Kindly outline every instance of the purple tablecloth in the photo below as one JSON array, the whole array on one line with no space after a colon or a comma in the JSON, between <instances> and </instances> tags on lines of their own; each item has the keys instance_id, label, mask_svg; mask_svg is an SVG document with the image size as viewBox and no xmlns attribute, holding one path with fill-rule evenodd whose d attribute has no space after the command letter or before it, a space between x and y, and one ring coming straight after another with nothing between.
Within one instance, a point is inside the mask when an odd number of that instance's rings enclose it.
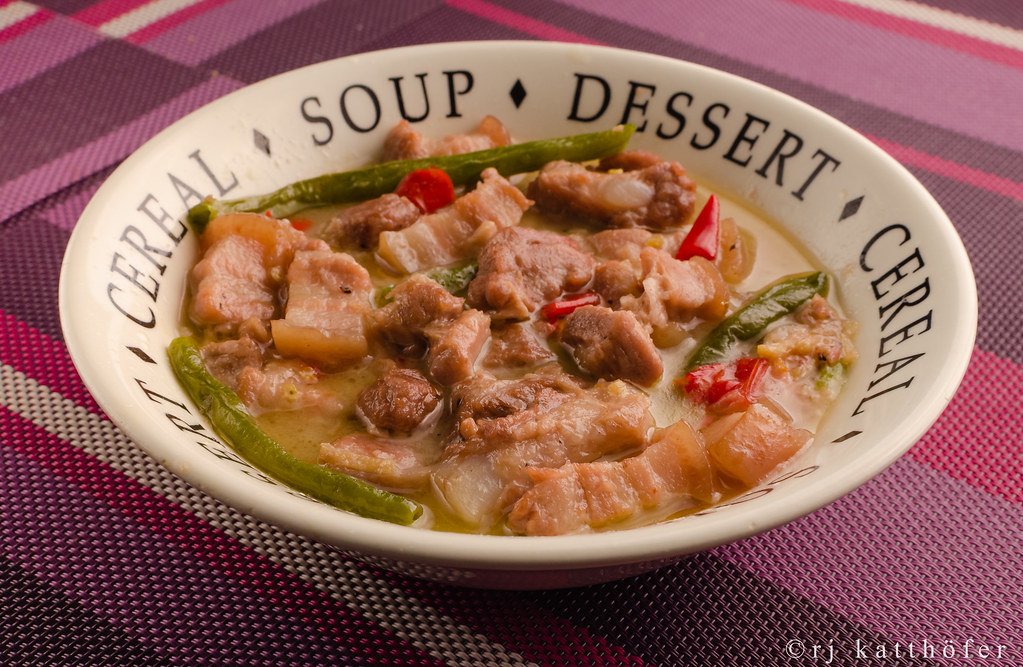
<instances>
[{"instance_id":1,"label":"purple tablecloth","mask_svg":"<svg viewBox=\"0 0 1023 667\"><path fill-rule=\"evenodd\" d=\"M0 662L7 664L428 664L677 665L948 664L1023 665L1023 287L1023 8L1014 0L718 0L559 0L336 1L308 0L42 0L0 3L0 597ZM395 575L252 519L204 495L172 476L130 443L94 404L69 361L58 322L56 285L63 248L84 204L120 161L156 131L227 91L295 67L350 53L424 42L499 38L603 43L691 60L751 78L814 104L864 133L912 170L951 216L974 262L980 293L980 330L972 364L957 398L924 439L881 476L820 512L760 536L713 550L646 576L585 589L532 593L463 590Z\"/></svg>"}]
</instances>

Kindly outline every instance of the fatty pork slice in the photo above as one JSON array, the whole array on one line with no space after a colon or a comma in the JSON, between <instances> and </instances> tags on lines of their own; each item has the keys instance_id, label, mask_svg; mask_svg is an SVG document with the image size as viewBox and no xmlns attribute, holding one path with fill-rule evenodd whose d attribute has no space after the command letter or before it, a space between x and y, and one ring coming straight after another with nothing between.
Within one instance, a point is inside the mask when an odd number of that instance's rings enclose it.
<instances>
[{"instance_id":1,"label":"fatty pork slice","mask_svg":"<svg viewBox=\"0 0 1023 667\"><path fill-rule=\"evenodd\" d=\"M639 252L639 295L627 294L620 297L617 302L621 309L632 311L643 324L655 330L677 323L685 322L697 317L712 321L720 320L726 314L729 298L729 290L717 267L711 262L699 256L681 262L662 250L647 247Z\"/></svg>"},{"instance_id":2,"label":"fatty pork slice","mask_svg":"<svg viewBox=\"0 0 1023 667\"><path fill-rule=\"evenodd\" d=\"M333 442L320 444L319 462L326 466L360 478L377 485L405 492L422 490L427 486L432 467L438 456L440 450L425 439L389 439L366 434L349 434Z\"/></svg>"},{"instance_id":3,"label":"fatty pork slice","mask_svg":"<svg viewBox=\"0 0 1023 667\"><path fill-rule=\"evenodd\" d=\"M449 385L473 375L476 360L489 338L490 318L479 310L464 310L464 300L451 294L434 281L421 274L417 274L397 285L391 292L392 302L372 312L369 318L371 327L379 341L405 355L417 357L425 355L426 364L431 377L440 384Z\"/></svg>"},{"instance_id":4,"label":"fatty pork slice","mask_svg":"<svg viewBox=\"0 0 1023 667\"><path fill-rule=\"evenodd\" d=\"M561 342L581 369L587 373L600 378L629 380L643 386L649 386L655 383L663 373L663 362L649 334L633 313L628 311L616 311L600 306L585 306L574 311L566 317L560 335Z\"/></svg>"},{"instance_id":5,"label":"fatty pork slice","mask_svg":"<svg viewBox=\"0 0 1023 667\"><path fill-rule=\"evenodd\" d=\"M661 161L637 170L611 173L590 170L580 164L566 161L553 161L544 166L529 188L529 195L543 212L578 219L584 219L597 226L626 228L637 227L659 230L682 226L691 214L696 200L695 184L677 162Z\"/></svg>"},{"instance_id":6,"label":"fatty pork slice","mask_svg":"<svg viewBox=\"0 0 1023 667\"><path fill-rule=\"evenodd\" d=\"M325 239L336 246L347 248L373 249L377 246L380 234L385 231L396 231L406 228L416 222L423 214L411 200L397 194L389 193L377 198L355 205L343 210L329 222L323 234Z\"/></svg>"},{"instance_id":7,"label":"fatty pork slice","mask_svg":"<svg viewBox=\"0 0 1023 667\"><path fill-rule=\"evenodd\" d=\"M285 318L271 322L272 336L278 352L285 357L298 357L331 369L336 369L364 358L368 349L363 318L370 309L369 297L372 287L368 271L349 255L328 250L298 251L287 272L288 294Z\"/></svg>"},{"instance_id":8,"label":"fatty pork slice","mask_svg":"<svg viewBox=\"0 0 1023 667\"><path fill-rule=\"evenodd\" d=\"M427 378L415 369L395 367L391 368L372 384L361 392L357 400L357 415L371 431L402 435L409 434L437 415L440 401L440 393Z\"/></svg>"},{"instance_id":9,"label":"fatty pork slice","mask_svg":"<svg viewBox=\"0 0 1023 667\"><path fill-rule=\"evenodd\" d=\"M747 486L752 486L764 480L768 474L797 453L810 441L812 434L808 431L794 427L789 418L761 403L755 403L744 412L727 415L705 427L703 433L711 460L718 469Z\"/></svg>"},{"instance_id":10,"label":"fatty pork slice","mask_svg":"<svg viewBox=\"0 0 1023 667\"><path fill-rule=\"evenodd\" d=\"M275 314L275 304L273 286L263 259L263 248L256 240L233 234L217 241L208 248L203 257L192 269L191 276L194 292L189 314L192 321L199 326L213 326L235 328L244 321L253 318L265 323Z\"/></svg>"},{"instance_id":11,"label":"fatty pork slice","mask_svg":"<svg viewBox=\"0 0 1023 667\"><path fill-rule=\"evenodd\" d=\"M554 360L556 355L545 345L541 342L531 330L529 324L519 323L513 323L493 329L491 333L491 345L483 361L483 365L492 370L524 368L534 366Z\"/></svg>"},{"instance_id":12,"label":"fatty pork slice","mask_svg":"<svg viewBox=\"0 0 1023 667\"><path fill-rule=\"evenodd\" d=\"M711 466L700 438L683 420L653 433L650 444L639 454L614 462L571 463L557 468L529 468L527 472L533 485L520 496L508 514L508 525L513 531L530 535L555 535L599 529L628 519L643 511L651 511L662 517L702 502L712 502L715 498Z\"/></svg>"},{"instance_id":13,"label":"fatty pork slice","mask_svg":"<svg viewBox=\"0 0 1023 667\"><path fill-rule=\"evenodd\" d=\"M380 234L377 252L380 258L394 270L410 273L430 268L449 265L475 255L500 229L519 224L523 213L532 204L525 196L494 169L488 168L482 174L482 180L474 190L456 199L452 205L422 217L409 227L398 231L385 231Z\"/></svg>"},{"instance_id":14,"label":"fatty pork slice","mask_svg":"<svg viewBox=\"0 0 1023 667\"><path fill-rule=\"evenodd\" d=\"M299 360L288 360L274 359L261 366L246 366L239 372L237 381L238 395L252 413L257 415L266 412L294 411L307 409L329 415L339 413L343 406L332 390L320 384L320 375L314 368Z\"/></svg>"},{"instance_id":15,"label":"fatty pork slice","mask_svg":"<svg viewBox=\"0 0 1023 667\"><path fill-rule=\"evenodd\" d=\"M553 232L524 228L515 226L503 229L487 242L478 258L479 271L468 287L467 301L474 307L487 311L496 319L524 320L543 305L564 293L577 291L589 283L592 277L594 261L591 255L582 251L574 240Z\"/></svg>"},{"instance_id":16,"label":"fatty pork slice","mask_svg":"<svg viewBox=\"0 0 1023 667\"><path fill-rule=\"evenodd\" d=\"M530 483L525 471L530 466L557 467L569 462L593 461L607 454L618 453L641 447L653 423L648 396L622 382L599 382L593 388L583 389L560 370L545 378L538 372L519 381L505 381L482 402L473 416L456 413L459 432L445 449L443 457L432 476L432 483L453 514L478 529L486 529L499 519L502 512ZM477 377L473 382L487 380Z\"/></svg>"},{"instance_id":17,"label":"fatty pork slice","mask_svg":"<svg viewBox=\"0 0 1023 667\"><path fill-rule=\"evenodd\" d=\"M489 115L484 117L475 131L465 134L447 136L441 139L433 139L425 137L414 129L408 121L402 120L390 131L384 142L383 160L388 161L450 155L479 151L510 144L511 138L506 128L496 117Z\"/></svg>"}]
</instances>

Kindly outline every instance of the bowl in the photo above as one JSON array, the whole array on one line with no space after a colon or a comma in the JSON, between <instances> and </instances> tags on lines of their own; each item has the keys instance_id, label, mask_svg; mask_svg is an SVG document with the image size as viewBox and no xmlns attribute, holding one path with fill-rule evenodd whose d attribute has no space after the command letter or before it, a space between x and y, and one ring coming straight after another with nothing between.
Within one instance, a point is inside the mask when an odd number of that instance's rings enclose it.
<instances>
[{"instance_id":1,"label":"bowl","mask_svg":"<svg viewBox=\"0 0 1023 667\"><path fill-rule=\"evenodd\" d=\"M60 316L70 355L97 402L134 442L170 470L210 495L260 519L402 572L463 585L527 589L582 585L633 575L791 521L841 497L879 473L922 436L950 401L965 371L976 335L977 303L973 274L961 241L943 211L909 172L870 141L817 109L757 83L695 64L612 48L538 42L474 42L418 46L356 55L298 69L241 89L194 112L149 140L112 174L83 212L66 249L60 281ZM552 537L486 536L429 531L362 518L304 497L256 471L219 441L174 378L164 351L180 330L187 273L197 257L196 235L181 222L187 206L204 194L234 197L268 191L295 180L364 164L379 150L384 134L404 115L431 136L467 130L488 113L501 118L518 141L600 130L628 121L639 129L631 144L681 162L701 183L739 200L774 222L832 276L840 305L860 324L855 341L861 355L810 448L769 481L725 503L677 520L623 531Z\"/></svg>"}]
</instances>

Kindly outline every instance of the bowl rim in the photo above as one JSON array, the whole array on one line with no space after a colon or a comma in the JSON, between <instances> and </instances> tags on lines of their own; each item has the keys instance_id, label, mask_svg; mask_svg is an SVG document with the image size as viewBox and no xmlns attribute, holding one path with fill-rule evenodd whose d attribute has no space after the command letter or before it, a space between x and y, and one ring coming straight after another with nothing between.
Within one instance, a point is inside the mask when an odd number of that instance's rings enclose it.
<instances>
[{"instance_id":1,"label":"bowl rim","mask_svg":"<svg viewBox=\"0 0 1023 667\"><path fill-rule=\"evenodd\" d=\"M678 557L740 539L785 524L829 504L878 475L920 439L945 409L965 375L975 343L978 305L975 279L966 250L951 221L923 185L905 167L864 136L828 114L792 96L749 79L703 65L661 55L614 47L555 42L497 40L429 43L353 54L284 72L243 87L198 108L156 134L131 154L107 179L83 211L69 239L61 268L58 292L60 321L69 353L83 381L105 413L141 449L190 484L217 499L259 519L346 550L433 565L456 565L461 569L558 570L629 564ZM361 517L304 499L303 513L295 513L289 503L267 504L264 485L254 480L226 485L214 467L180 465L167 458L171 448L147 433L146 424L129 413L130 401L120 401L104 387L105 360L88 358L81 335L73 326L72 274L76 274L91 225L87 222L116 192L124 177L168 136L181 131L199 115L229 104L252 88L302 72L375 57L411 53L419 57L451 49L510 49L561 53L581 50L662 63L719 77L800 109L859 147L898 177L907 194L923 206L940 239L954 258L956 297L967 317L956 323L954 342L939 378L937 399L904 419L897 433L886 438L885 447L838 479L830 479L827 485L808 483L793 491L785 508L765 514L754 507L735 508L705 530L685 530L677 521L615 531L557 536L494 536L426 530Z\"/></svg>"}]
</instances>

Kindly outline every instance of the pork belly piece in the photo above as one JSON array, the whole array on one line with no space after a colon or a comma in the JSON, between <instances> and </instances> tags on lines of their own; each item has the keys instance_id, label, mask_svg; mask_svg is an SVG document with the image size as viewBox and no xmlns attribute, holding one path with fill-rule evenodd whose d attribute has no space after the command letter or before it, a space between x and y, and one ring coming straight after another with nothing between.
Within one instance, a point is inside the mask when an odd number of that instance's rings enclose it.
<instances>
[{"instance_id":1,"label":"pork belly piece","mask_svg":"<svg viewBox=\"0 0 1023 667\"><path fill-rule=\"evenodd\" d=\"M329 222L322 235L325 239L336 246L369 249L376 248L381 233L385 231L397 231L410 226L422 216L420 209L408 198L391 193L350 207L342 211Z\"/></svg>"},{"instance_id":2,"label":"pork belly piece","mask_svg":"<svg viewBox=\"0 0 1023 667\"><path fill-rule=\"evenodd\" d=\"M204 251L225 237L234 236L241 236L258 242L263 250L264 265L271 274L271 278L276 281L283 279L283 271L291 261L296 251L303 250L328 250L328 245L322 240L311 237L293 227L288 222L253 213L233 213L219 216L210 221L200 238L200 244Z\"/></svg>"},{"instance_id":3,"label":"pork belly piece","mask_svg":"<svg viewBox=\"0 0 1023 667\"><path fill-rule=\"evenodd\" d=\"M459 433L448 445L432 476L433 484L454 514L474 525L488 526L497 520L503 510L531 485L525 470L529 467L558 467L570 462L589 462L606 455L636 449L644 444L647 432L653 425L648 396L623 382L599 382L591 389L582 389L569 377L558 379L559 369L551 377L538 381L538 373L520 380L529 388L515 390L513 381L506 381L483 402L496 415L486 419L481 412L458 421Z\"/></svg>"},{"instance_id":4,"label":"pork belly piece","mask_svg":"<svg viewBox=\"0 0 1023 667\"><path fill-rule=\"evenodd\" d=\"M682 420L653 434L650 445L638 454L615 462L572 463L556 468L529 468L528 474L533 485L515 502L508 515L508 525L513 531L530 535L555 535L598 529L629 518L642 511L653 510L663 516L701 502L714 501L713 475L705 449L697 434Z\"/></svg>"},{"instance_id":5,"label":"pork belly piece","mask_svg":"<svg viewBox=\"0 0 1023 667\"><path fill-rule=\"evenodd\" d=\"M561 344L565 347L582 370L594 376L609 379L625 379L644 386L653 385L663 373L663 362L649 334L633 313L626 311L616 311L600 306L586 306L576 310L566 317L560 335Z\"/></svg>"},{"instance_id":6,"label":"pork belly piece","mask_svg":"<svg viewBox=\"0 0 1023 667\"><path fill-rule=\"evenodd\" d=\"M320 444L319 462L323 465L360 478L374 484L406 492L424 489L428 482L432 465L436 461L439 451L425 440L405 439L387 439L365 434L349 434L333 442Z\"/></svg>"},{"instance_id":7,"label":"pork belly piece","mask_svg":"<svg viewBox=\"0 0 1023 667\"><path fill-rule=\"evenodd\" d=\"M247 368L261 368L263 361L263 351L257 342L250 337L244 336L240 338L208 343L202 346L201 352L204 363L210 374L234 391L238 392L238 381L240 373Z\"/></svg>"},{"instance_id":8,"label":"pork belly piece","mask_svg":"<svg viewBox=\"0 0 1023 667\"><path fill-rule=\"evenodd\" d=\"M304 409L316 410L326 414L336 414L344 407L333 392L320 384L320 376L314 368L299 360L270 360L263 367L247 366L240 371L238 377L238 395L252 413L257 415L264 412L290 411Z\"/></svg>"},{"instance_id":9,"label":"pork belly piece","mask_svg":"<svg viewBox=\"0 0 1023 667\"><path fill-rule=\"evenodd\" d=\"M334 369L359 360L366 355L368 348L363 319L370 309L369 297L372 287L368 271L348 254L334 252L329 250L297 251L287 272L288 296L284 319L271 322L272 336L278 352L285 357L297 357Z\"/></svg>"},{"instance_id":10,"label":"pork belly piece","mask_svg":"<svg viewBox=\"0 0 1023 667\"><path fill-rule=\"evenodd\" d=\"M410 226L398 231L385 231L380 234L377 252L380 258L398 272L413 273L423 269L449 265L473 256L501 229L518 224L524 211L532 204L521 192L492 168L482 172L482 180L474 190L456 199L452 205L422 217Z\"/></svg>"},{"instance_id":11,"label":"pork belly piece","mask_svg":"<svg viewBox=\"0 0 1023 667\"><path fill-rule=\"evenodd\" d=\"M510 135L502 123L495 116L488 115L483 118L476 130L466 134L447 136L441 139L433 139L425 137L415 130L408 121L402 120L391 130L385 140L382 159L386 161L458 154L477 151L511 144Z\"/></svg>"},{"instance_id":12,"label":"pork belly piece","mask_svg":"<svg viewBox=\"0 0 1023 667\"><path fill-rule=\"evenodd\" d=\"M189 311L190 319L199 326L213 326L235 328L244 321L253 318L263 322L267 321L274 315L275 307L273 285L263 259L263 247L256 241L242 236L232 235L219 240L209 247L202 258L193 268L191 274L193 297Z\"/></svg>"},{"instance_id":13,"label":"pork belly piece","mask_svg":"<svg viewBox=\"0 0 1023 667\"><path fill-rule=\"evenodd\" d=\"M618 298L617 304L621 309L632 311L642 323L654 330L664 327L672 323L685 322L697 317L712 321L720 320L727 311L729 296L728 288L716 266L700 256L680 262L664 251L653 248L643 248L639 254L639 272L640 294L626 294ZM606 296L612 304L616 302Z\"/></svg>"},{"instance_id":14,"label":"pork belly piece","mask_svg":"<svg viewBox=\"0 0 1023 667\"><path fill-rule=\"evenodd\" d=\"M564 293L577 291L589 283L593 273L594 259L587 253L583 252L573 239L553 232L524 228L515 226L503 229L487 242L478 258L479 271L468 287L467 301L470 305L488 312L496 319L526 320L535 310Z\"/></svg>"},{"instance_id":15,"label":"pork belly piece","mask_svg":"<svg viewBox=\"0 0 1023 667\"><path fill-rule=\"evenodd\" d=\"M764 480L773 470L796 454L810 441L812 434L808 431L794 427L789 419L763 404L755 403L745 411L724 416L702 429L712 463L724 473L748 486L752 486Z\"/></svg>"},{"instance_id":16,"label":"pork belly piece","mask_svg":"<svg viewBox=\"0 0 1023 667\"><path fill-rule=\"evenodd\" d=\"M392 367L372 384L361 392L357 401L357 416L372 430L394 434L408 434L417 429L431 418L437 416L441 393L432 385L428 379L415 369Z\"/></svg>"},{"instance_id":17,"label":"pork belly piece","mask_svg":"<svg viewBox=\"0 0 1023 667\"><path fill-rule=\"evenodd\" d=\"M484 366L491 369L524 368L551 361L556 358L553 352L544 344L540 341L527 324L509 324L491 331L491 345L488 352L483 361Z\"/></svg>"},{"instance_id":18,"label":"pork belly piece","mask_svg":"<svg viewBox=\"0 0 1023 667\"><path fill-rule=\"evenodd\" d=\"M540 210L548 213L587 220L594 225L608 227L642 227L659 230L681 226L689 218L695 203L695 184L686 175L684 168L676 162L664 161L636 170L619 173L608 173L590 170L580 164L564 161L553 161L544 166L529 188L529 195Z\"/></svg>"},{"instance_id":19,"label":"pork belly piece","mask_svg":"<svg viewBox=\"0 0 1023 667\"><path fill-rule=\"evenodd\" d=\"M404 355L416 357L424 355L430 376L440 384L448 385L472 376L476 360L489 338L490 318L481 311L464 309L464 300L451 294L430 278L417 274L397 285L391 292L392 302L372 312L369 318L370 325L377 338L386 346L395 348Z\"/></svg>"}]
</instances>

